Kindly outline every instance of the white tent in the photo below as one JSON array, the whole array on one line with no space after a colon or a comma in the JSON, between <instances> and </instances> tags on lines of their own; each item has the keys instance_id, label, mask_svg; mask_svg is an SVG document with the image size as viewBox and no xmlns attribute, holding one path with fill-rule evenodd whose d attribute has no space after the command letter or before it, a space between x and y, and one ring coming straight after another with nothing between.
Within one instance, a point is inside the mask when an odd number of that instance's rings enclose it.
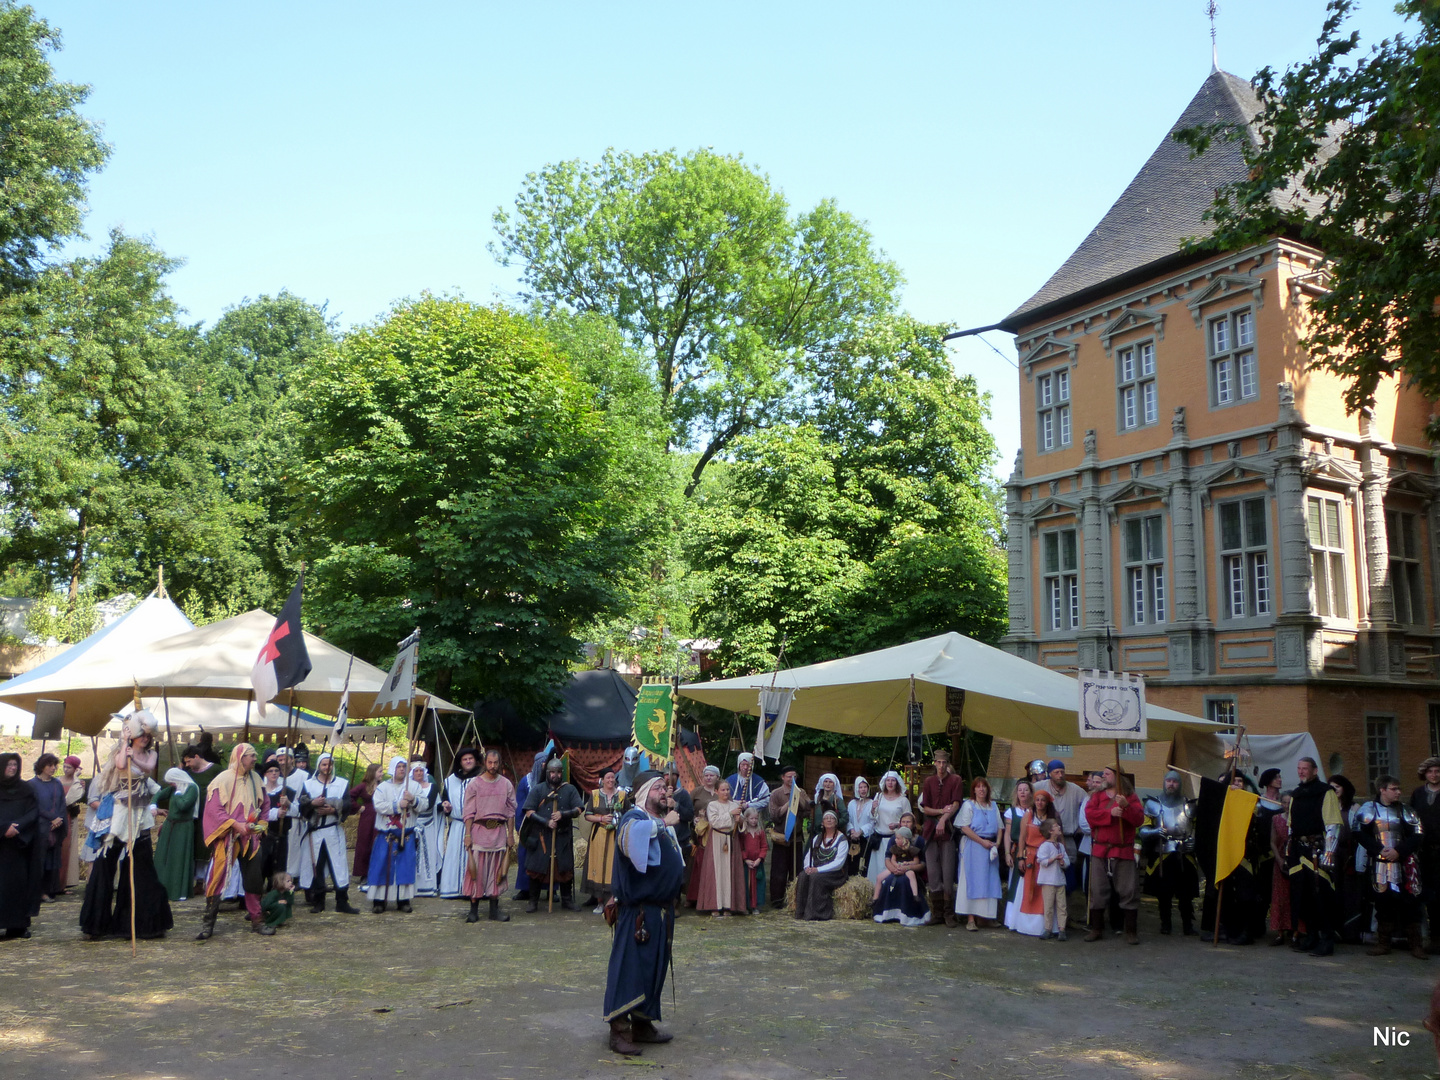
<instances>
[{"instance_id":1,"label":"white tent","mask_svg":"<svg viewBox=\"0 0 1440 1080\"><path fill-rule=\"evenodd\" d=\"M254 659L273 627L274 616L258 608L247 613L133 648L124 656L108 656L92 662L82 659L62 671L9 691L0 686L0 701L33 710L36 699L46 698L66 701L66 727L85 735L98 733L131 696L136 682L144 699L152 705L164 689L170 697L220 698L246 702L253 693L250 675ZM350 716L357 718L394 714L394 709L374 710L375 698L389 674L307 632L304 639L313 665L310 676L294 690L294 703L327 716L336 712L349 669ZM446 712L468 711L417 688L420 706ZM288 704L292 692L285 689L272 700ZM252 720L258 718L258 710L252 707Z\"/></svg>"},{"instance_id":2,"label":"white tent","mask_svg":"<svg viewBox=\"0 0 1440 1080\"><path fill-rule=\"evenodd\" d=\"M311 741L323 739L332 731L333 719L318 719L297 709L293 721L287 706L270 707L263 721L258 717L258 711L246 700L169 696L162 697L146 697L142 703L158 718L160 739L165 738L167 713L171 732L178 738L182 734L205 732L221 737L243 730L246 726L246 711L249 704L249 725L252 733L283 734L288 730L297 731L299 739ZM118 738L120 721L112 719L106 726L104 734ZM133 710L133 702L116 711L127 717Z\"/></svg>"},{"instance_id":3,"label":"white tent","mask_svg":"<svg viewBox=\"0 0 1440 1080\"><path fill-rule=\"evenodd\" d=\"M24 734L29 734L35 699L56 697L42 689L64 684L75 670L131 657L150 644L193 629L193 625L173 602L152 593L124 615L52 658L0 685L0 701L24 711L17 715L26 717ZM78 702L73 709L67 702L66 727L89 735L100 729L92 723L99 714L88 708L91 702ZM112 703L99 707L105 720L117 706Z\"/></svg>"},{"instance_id":4,"label":"white tent","mask_svg":"<svg viewBox=\"0 0 1440 1080\"><path fill-rule=\"evenodd\" d=\"M677 693L705 703L758 716L758 692L771 686L796 690L787 723L850 735L897 737L905 734L911 676L915 679L916 698L924 704L924 726L929 734L946 730L946 688L964 689L963 722L968 729L1017 741L1046 744L1082 743L1078 736L1078 680L953 632L881 650L782 671L680 686ZM1224 726L1147 703L1148 730L1151 741L1167 741L1181 727L1220 732Z\"/></svg>"}]
</instances>

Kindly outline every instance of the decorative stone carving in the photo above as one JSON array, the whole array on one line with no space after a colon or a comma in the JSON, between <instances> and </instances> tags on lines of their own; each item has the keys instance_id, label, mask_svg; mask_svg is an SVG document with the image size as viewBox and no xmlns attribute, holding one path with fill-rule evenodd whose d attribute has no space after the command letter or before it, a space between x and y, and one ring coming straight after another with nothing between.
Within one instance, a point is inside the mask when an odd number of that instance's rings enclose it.
<instances>
[{"instance_id":1,"label":"decorative stone carving","mask_svg":"<svg viewBox=\"0 0 1440 1080\"><path fill-rule=\"evenodd\" d=\"M1095 429L1087 429L1084 435L1083 440L1084 453L1086 457L1095 457L1098 451L1097 446L1097 437Z\"/></svg>"},{"instance_id":2,"label":"decorative stone carving","mask_svg":"<svg viewBox=\"0 0 1440 1080\"><path fill-rule=\"evenodd\" d=\"M1287 381L1278 383L1277 388L1278 401L1281 408L1293 408L1295 404L1294 391L1292 384Z\"/></svg>"},{"instance_id":3,"label":"decorative stone carving","mask_svg":"<svg viewBox=\"0 0 1440 1080\"><path fill-rule=\"evenodd\" d=\"M1186 417L1186 411L1185 406L1177 406L1174 410L1172 417L1172 435L1179 438L1183 438L1187 437Z\"/></svg>"}]
</instances>

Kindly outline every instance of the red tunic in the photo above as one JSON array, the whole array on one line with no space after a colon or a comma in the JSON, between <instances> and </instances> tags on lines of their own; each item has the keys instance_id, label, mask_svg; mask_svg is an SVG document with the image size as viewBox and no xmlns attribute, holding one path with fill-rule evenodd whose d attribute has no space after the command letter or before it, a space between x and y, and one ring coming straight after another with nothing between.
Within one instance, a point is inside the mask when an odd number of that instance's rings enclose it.
<instances>
[{"instance_id":1,"label":"red tunic","mask_svg":"<svg viewBox=\"0 0 1440 1080\"><path fill-rule=\"evenodd\" d=\"M1085 812L1092 829L1092 855L1102 858L1112 858L1134 861L1134 843L1137 829L1144 819L1144 810L1139 798L1133 795L1127 797L1126 805L1120 818L1113 818L1110 813L1117 800L1110 791L1094 793L1085 805Z\"/></svg>"}]
</instances>

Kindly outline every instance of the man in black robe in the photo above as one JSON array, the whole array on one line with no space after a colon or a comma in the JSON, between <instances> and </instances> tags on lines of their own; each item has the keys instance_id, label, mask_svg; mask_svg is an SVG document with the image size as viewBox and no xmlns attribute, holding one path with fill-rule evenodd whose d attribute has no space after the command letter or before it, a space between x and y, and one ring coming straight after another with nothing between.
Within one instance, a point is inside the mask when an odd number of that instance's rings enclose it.
<instances>
[{"instance_id":1,"label":"man in black robe","mask_svg":"<svg viewBox=\"0 0 1440 1080\"><path fill-rule=\"evenodd\" d=\"M613 864L612 889L618 907L607 974L604 1019L610 1026L610 1048L620 1055L640 1054L640 1043L667 1043L673 1036L654 1027L661 1016L661 994L673 946L676 899L680 893L684 867L679 847L671 831L679 822L678 812L667 809L664 780L657 772L638 776L633 805L623 816L616 831L616 857Z\"/></svg>"},{"instance_id":2,"label":"man in black robe","mask_svg":"<svg viewBox=\"0 0 1440 1080\"><path fill-rule=\"evenodd\" d=\"M29 938L33 904L39 889L39 810L34 791L20 776L21 759L17 753L0 754L0 926L6 939Z\"/></svg>"},{"instance_id":3,"label":"man in black robe","mask_svg":"<svg viewBox=\"0 0 1440 1080\"><path fill-rule=\"evenodd\" d=\"M1288 814L1289 836L1286 857L1286 868L1291 888L1292 915L1305 923L1306 933L1297 937L1291 948L1323 957L1333 955L1335 931L1335 887L1336 857L1343 818L1337 794L1330 785L1318 777L1318 765L1313 759L1306 757L1299 760L1296 768L1301 782L1292 790Z\"/></svg>"},{"instance_id":4,"label":"man in black robe","mask_svg":"<svg viewBox=\"0 0 1440 1080\"><path fill-rule=\"evenodd\" d=\"M538 889L560 887L563 910L578 911L573 902L574 856L573 823L583 810L583 802L576 788L564 780L564 765L560 758L552 758L547 766L546 779L531 789L525 801L521 840L527 849L526 867L531 883L530 898L525 911L532 913L538 911ZM551 881L552 860L555 873Z\"/></svg>"}]
</instances>

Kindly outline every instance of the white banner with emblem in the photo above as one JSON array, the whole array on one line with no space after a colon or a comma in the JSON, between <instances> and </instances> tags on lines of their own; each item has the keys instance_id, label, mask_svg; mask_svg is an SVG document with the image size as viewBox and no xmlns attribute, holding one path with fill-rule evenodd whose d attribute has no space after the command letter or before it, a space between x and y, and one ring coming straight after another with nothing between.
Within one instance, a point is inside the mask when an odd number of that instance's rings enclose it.
<instances>
[{"instance_id":1,"label":"white banner with emblem","mask_svg":"<svg viewBox=\"0 0 1440 1080\"><path fill-rule=\"evenodd\" d=\"M1144 676L1094 670L1079 672L1078 678L1080 690L1079 735L1080 739L1101 739L1143 742L1148 740Z\"/></svg>"}]
</instances>

